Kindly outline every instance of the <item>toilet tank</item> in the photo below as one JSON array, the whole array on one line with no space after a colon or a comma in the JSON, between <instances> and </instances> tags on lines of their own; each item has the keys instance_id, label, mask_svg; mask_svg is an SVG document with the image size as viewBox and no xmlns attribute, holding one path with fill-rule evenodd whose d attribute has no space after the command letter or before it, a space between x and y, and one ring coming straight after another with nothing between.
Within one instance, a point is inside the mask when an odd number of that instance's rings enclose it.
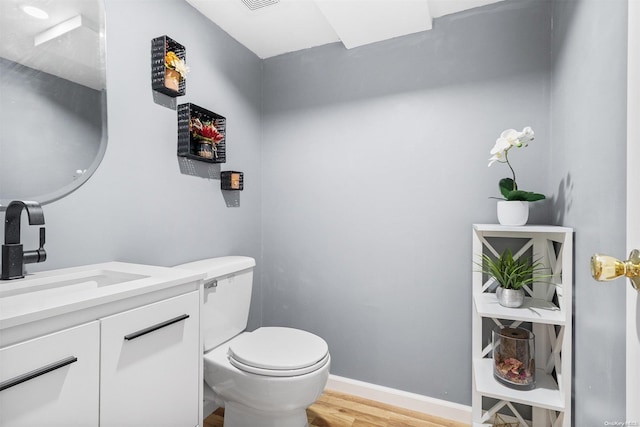
<instances>
[{"instance_id":1,"label":"toilet tank","mask_svg":"<svg viewBox=\"0 0 640 427\"><path fill-rule=\"evenodd\" d=\"M228 257L211 258L179 265L174 267L205 273L203 300L200 317L205 351L209 351L245 330L247 325L251 299L253 272L256 263L253 258L241 256L226 256Z\"/></svg>"}]
</instances>

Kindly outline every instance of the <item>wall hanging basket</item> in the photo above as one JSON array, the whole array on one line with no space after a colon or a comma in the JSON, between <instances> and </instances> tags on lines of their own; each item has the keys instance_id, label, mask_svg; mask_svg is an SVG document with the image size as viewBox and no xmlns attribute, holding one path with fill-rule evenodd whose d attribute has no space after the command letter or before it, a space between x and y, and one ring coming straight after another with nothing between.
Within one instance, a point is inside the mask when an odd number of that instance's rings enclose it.
<instances>
[{"instance_id":1,"label":"wall hanging basket","mask_svg":"<svg viewBox=\"0 0 640 427\"><path fill-rule=\"evenodd\" d=\"M172 97L183 96L186 92L186 80L179 72L167 65L173 61L181 61L186 69L186 51L185 47L167 36L162 36L152 39L151 47L151 69L152 89L156 91Z\"/></svg>"},{"instance_id":2,"label":"wall hanging basket","mask_svg":"<svg viewBox=\"0 0 640 427\"><path fill-rule=\"evenodd\" d=\"M244 185L244 176L243 172L235 171L221 171L221 190L243 190Z\"/></svg>"},{"instance_id":3,"label":"wall hanging basket","mask_svg":"<svg viewBox=\"0 0 640 427\"><path fill-rule=\"evenodd\" d=\"M226 118L222 116L191 103L179 104L177 108L178 120L178 147L177 152L178 156L185 157L201 161L213 163L226 163Z\"/></svg>"}]
</instances>

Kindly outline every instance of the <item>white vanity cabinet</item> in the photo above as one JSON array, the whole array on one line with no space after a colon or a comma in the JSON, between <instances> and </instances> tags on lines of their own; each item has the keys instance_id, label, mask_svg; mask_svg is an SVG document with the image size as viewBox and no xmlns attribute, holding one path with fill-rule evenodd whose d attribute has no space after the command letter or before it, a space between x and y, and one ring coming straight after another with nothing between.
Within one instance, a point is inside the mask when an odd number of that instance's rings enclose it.
<instances>
[{"instance_id":1,"label":"white vanity cabinet","mask_svg":"<svg viewBox=\"0 0 640 427\"><path fill-rule=\"evenodd\" d=\"M193 427L199 425L199 369L201 354L199 335L199 295L196 291L120 313L101 319L100 408L100 427L140 426Z\"/></svg>"},{"instance_id":2,"label":"white vanity cabinet","mask_svg":"<svg viewBox=\"0 0 640 427\"><path fill-rule=\"evenodd\" d=\"M99 384L99 321L93 321L88 323L9 346L0 349L0 427L29 427L39 425L66 427L85 427L98 426Z\"/></svg>"},{"instance_id":3,"label":"white vanity cabinet","mask_svg":"<svg viewBox=\"0 0 640 427\"><path fill-rule=\"evenodd\" d=\"M39 273L24 278L0 283L0 427L32 427L42 425L57 427L198 427L202 422L202 343L200 335L200 299L203 275L185 270L116 262L105 263Z\"/></svg>"}]
</instances>

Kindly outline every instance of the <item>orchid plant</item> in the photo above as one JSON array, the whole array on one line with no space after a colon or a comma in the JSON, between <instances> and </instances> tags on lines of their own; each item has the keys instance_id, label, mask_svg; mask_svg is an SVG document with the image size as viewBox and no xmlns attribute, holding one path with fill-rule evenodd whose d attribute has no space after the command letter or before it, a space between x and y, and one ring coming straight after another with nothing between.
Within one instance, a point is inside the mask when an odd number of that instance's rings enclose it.
<instances>
[{"instance_id":1,"label":"orchid plant","mask_svg":"<svg viewBox=\"0 0 640 427\"><path fill-rule=\"evenodd\" d=\"M511 149L526 147L534 138L534 132L530 127L526 127L520 132L510 129L503 131L490 152L489 167L495 162L506 163L512 174L512 178L504 178L499 181L499 189L504 199L510 201L527 201L531 202L545 199L544 195L539 193L529 192L518 189L515 172L509 161L508 154Z\"/></svg>"}]
</instances>

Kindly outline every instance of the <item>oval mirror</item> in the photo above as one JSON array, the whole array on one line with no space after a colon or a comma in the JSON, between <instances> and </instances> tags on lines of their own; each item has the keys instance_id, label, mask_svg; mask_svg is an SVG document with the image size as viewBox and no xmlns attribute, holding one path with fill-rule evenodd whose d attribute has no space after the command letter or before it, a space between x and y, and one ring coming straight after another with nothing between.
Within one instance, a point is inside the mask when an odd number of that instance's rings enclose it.
<instances>
[{"instance_id":1,"label":"oval mirror","mask_svg":"<svg viewBox=\"0 0 640 427\"><path fill-rule=\"evenodd\" d=\"M43 203L54 201L75 190L85 182L97 168L105 152L107 140L105 72L104 9L103 0L0 0L0 205L5 206L12 200L33 200Z\"/></svg>"}]
</instances>

